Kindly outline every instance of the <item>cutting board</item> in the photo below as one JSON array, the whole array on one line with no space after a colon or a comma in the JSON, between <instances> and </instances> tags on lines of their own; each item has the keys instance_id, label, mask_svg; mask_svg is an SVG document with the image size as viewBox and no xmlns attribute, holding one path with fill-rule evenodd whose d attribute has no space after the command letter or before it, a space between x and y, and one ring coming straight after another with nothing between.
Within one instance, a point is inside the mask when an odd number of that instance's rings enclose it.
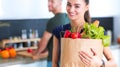
<instances>
[{"instance_id":1,"label":"cutting board","mask_svg":"<svg viewBox=\"0 0 120 67\"><path fill-rule=\"evenodd\" d=\"M19 51L21 52L17 52L17 56L18 55L26 57L31 57L31 59L33 55L31 54L33 53L29 53L26 51Z\"/></svg>"},{"instance_id":2,"label":"cutting board","mask_svg":"<svg viewBox=\"0 0 120 67\"><path fill-rule=\"evenodd\" d=\"M48 51L46 51L42 52L39 56L33 56L32 53L28 53L27 51L19 51L21 52L17 52L17 55L25 57L28 57L33 59L36 60L47 58L48 54Z\"/></svg>"}]
</instances>

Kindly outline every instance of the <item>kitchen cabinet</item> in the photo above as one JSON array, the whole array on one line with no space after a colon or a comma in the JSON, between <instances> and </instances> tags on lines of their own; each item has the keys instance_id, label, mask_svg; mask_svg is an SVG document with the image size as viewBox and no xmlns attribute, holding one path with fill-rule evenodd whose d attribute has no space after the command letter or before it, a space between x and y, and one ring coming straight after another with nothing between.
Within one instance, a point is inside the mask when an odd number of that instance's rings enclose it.
<instances>
[{"instance_id":1,"label":"kitchen cabinet","mask_svg":"<svg viewBox=\"0 0 120 67\"><path fill-rule=\"evenodd\" d=\"M9 40L11 39L6 39L2 40L1 44L1 48L2 47L4 48L8 46L12 46L17 50L15 51L26 50L29 48L32 49L36 49L37 47L37 45L40 40L40 38L32 38L30 39L15 39ZM19 46L22 45L22 47ZM16 48L15 46L16 44ZM29 46L29 44L30 44L30 45Z\"/></svg>"}]
</instances>

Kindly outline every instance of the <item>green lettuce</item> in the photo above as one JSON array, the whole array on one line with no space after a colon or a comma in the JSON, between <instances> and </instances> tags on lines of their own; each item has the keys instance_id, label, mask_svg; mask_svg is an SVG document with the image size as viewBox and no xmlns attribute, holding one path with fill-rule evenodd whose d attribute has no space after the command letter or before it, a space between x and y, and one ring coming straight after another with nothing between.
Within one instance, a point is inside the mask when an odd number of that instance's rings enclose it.
<instances>
[{"instance_id":1,"label":"green lettuce","mask_svg":"<svg viewBox=\"0 0 120 67\"><path fill-rule=\"evenodd\" d=\"M85 38L96 39L102 39L103 45L105 47L110 45L110 36L104 35L104 31L105 31L104 27L101 26L97 27L93 24L91 24L85 23L84 28L84 30L85 34L81 37Z\"/></svg>"}]
</instances>

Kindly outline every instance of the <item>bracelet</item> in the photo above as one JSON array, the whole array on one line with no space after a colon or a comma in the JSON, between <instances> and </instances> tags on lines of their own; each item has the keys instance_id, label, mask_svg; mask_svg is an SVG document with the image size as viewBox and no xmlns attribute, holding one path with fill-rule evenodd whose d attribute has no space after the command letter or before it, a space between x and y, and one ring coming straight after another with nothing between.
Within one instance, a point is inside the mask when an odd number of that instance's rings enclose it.
<instances>
[{"instance_id":1,"label":"bracelet","mask_svg":"<svg viewBox=\"0 0 120 67\"><path fill-rule=\"evenodd\" d=\"M105 62L102 58L102 67L105 67Z\"/></svg>"}]
</instances>

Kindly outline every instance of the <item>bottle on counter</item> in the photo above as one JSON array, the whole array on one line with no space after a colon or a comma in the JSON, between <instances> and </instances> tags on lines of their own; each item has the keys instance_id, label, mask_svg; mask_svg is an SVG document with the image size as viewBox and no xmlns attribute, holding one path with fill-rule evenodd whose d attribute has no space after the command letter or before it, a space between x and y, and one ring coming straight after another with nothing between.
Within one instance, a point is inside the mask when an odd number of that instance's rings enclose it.
<instances>
[{"instance_id":1,"label":"bottle on counter","mask_svg":"<svg viewBox=\"0 0 120 67\"><path fill-rule=\"evenodd\" d=\"M21 43L19 43L19 47L17 48L23 48L23 44Z\"/></svg>"},{"instance_id":2,"label":"bottle on counter","mask_svg":"<svg viewBox=\"0 0 120 67\"><path fill-rule=\"evenodd\" d=\"M31 42L29 40L27 43L27 47L31 47Z\"/></svg>"},{"instance_id":3,"label":"bottle on counter","mask_svg":"<svg viewBox=\"0 0 120 67\"><path fill-rule=\"evenodd\" d=\"M15 42L13 45L14 48L17 48L17 44Z\"/></svg>"},{"instance_id":4,"label":"bottle on counter","mask_svg":"<svg viewBox=\"0 0 120 67\"><path fill-rule=\"evenodd\" d=\"M27 32L24 28L22 31L22 39L27 39Z\"/></svg>"},{"instance_id":5,"label":"bottle on counter","mask_svg":"<svg viewBox=\"0 0 120 67\"><path fill-rule=\"evenodd\" d=\"M30 39L35 37L34 34L34 30L30 29L29 32L29 37Z\"/></svg>"},{"instance_id":6,"label":"bottle on counter","mask_svg":"<svg viewBox=\"0 0 120 67\"><path fill-rule=\"evenodd\" d=\"M38 44L37 40L36 42L35 40L33 43L33 46L37 46Z\"/></svg>"},{"instance_id":7,"label":"bottle on counter","mask_svg":"<svg viewBox=\"0 0 120 67\"><path fill-rule=\"evenodd\" d=\"M35 38L38 38L39 36L38 30L35 30Z\"/></svg>"},{"instance_id":8,"label":"bottle on counter","mask_svg":"<svg viewBox=\"0 0 120 67\"><path fill-rule=\"evenodd\" d=\"M14 39L10 36L9 38L10 42L8 45L9 46L13 46L12 40Z\"/></svg>"}]
</instances>

